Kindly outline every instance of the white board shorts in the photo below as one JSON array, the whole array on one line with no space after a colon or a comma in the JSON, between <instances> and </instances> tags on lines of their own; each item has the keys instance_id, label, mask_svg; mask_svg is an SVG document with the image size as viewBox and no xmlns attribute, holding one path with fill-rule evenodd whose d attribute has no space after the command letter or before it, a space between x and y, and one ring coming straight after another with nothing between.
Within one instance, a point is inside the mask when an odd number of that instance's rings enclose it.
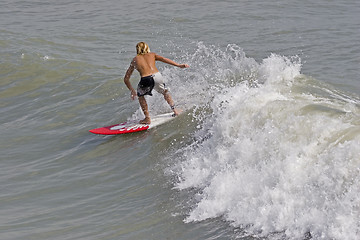
<instances>
[{"instance_id":1,"label":"white board shorts","mask_svg":"<svg viewBox=\"0 0 360 240\"><path fill-rule=\"evenodd\" d=\"M158 92L162 94L163 94L167 91L170 91L170 89L165 86L166 80L161 74L162 73L158 72L154 74L149 76L142 77L138 85L137 91L137 95L140 97L141 96L148 95L152 96L152 90L154 89Z\"/></svg>"}]
</instances>

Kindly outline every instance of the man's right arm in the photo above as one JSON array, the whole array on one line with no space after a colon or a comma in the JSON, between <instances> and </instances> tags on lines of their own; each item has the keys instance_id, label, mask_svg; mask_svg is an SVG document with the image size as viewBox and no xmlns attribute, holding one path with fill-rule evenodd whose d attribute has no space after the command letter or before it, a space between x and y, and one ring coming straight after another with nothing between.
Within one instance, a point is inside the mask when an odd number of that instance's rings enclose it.
<instances>
[{"instance_id":1,"label":"man's right arm","mask_svg":"<svg viewBox=\"0 0 360 240\"><path fill-rule=\"evenodd\" d=\"M155 56L155 60L158 61L160 61L174 66L182 68L186 68L190 67L186 64L179 64L169 59L156 54Z\"/></svg>"}]
</instances>

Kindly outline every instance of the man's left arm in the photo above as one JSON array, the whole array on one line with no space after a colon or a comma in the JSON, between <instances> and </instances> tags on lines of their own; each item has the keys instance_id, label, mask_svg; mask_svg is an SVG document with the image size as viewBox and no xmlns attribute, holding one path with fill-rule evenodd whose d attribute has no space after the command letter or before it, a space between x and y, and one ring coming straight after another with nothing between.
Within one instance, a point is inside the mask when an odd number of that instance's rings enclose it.
<instances>
[{"instance_id":1,"label":"man's left arm","mask_svg":"<svg viewBox=\"0 0 360 240\"><path fill-rule=\"evenodd\" d=\"M124 79L124 82L127 87L131 92L131 98L134 100L135 99L137 94L136 93L135 89L132 86L130 82L130 78L135 68L135 64L134 60L133 60L130 65L126 72Z\"/></svg>"}]
</instances>

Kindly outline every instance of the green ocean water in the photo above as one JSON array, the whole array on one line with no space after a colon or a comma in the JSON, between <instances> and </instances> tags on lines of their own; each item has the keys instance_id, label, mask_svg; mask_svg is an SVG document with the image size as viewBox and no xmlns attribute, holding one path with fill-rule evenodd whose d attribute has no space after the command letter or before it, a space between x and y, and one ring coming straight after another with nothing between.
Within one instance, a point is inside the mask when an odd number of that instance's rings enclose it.
<instances>
[{"instance_id":1,"label":"green ocean water","mask_svg":"<svg viewBox=\"0 0 360 240\"><path fill-rule=\"evenodd\" d=\"M360 231L359 186L360 137L359 106L360 99L359 68L360 60L358 3L354 1L289 2L243 1L169 1L17 1L2 1L0 13L0 182L0 239L260 239L353 239L357 239ZM122 136L99 136L88 133L89 129L122 122L130 118L142 117L137 101L132 101L122 79L135 53L135 46L138 41L147 41L152 51L176 61L189 63L190 69L180 69L159 63L158 68L167 79L174 99L185 112L172 121L150 131ZM166 112L170 109L157 93L148 99L151 114ZM130 81L135 87L140 77L135 72Z\"/></svg>"}]
</instances>

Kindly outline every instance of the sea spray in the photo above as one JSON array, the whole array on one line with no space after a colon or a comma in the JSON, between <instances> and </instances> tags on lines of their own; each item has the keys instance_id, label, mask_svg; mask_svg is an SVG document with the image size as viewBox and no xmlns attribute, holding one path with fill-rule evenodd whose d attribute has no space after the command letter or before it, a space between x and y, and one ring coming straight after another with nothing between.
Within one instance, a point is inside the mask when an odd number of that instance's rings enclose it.
<instances>
[{"instance_id":1,"label":"sea spray","mask_svg":"<svg viewBox=\"0 0 360 240\"><path fill-rule=\"evenodd\" d=\"M342 97L332 88L300 74L301 66L298 58L291 59L273 54L258 64L243 55L237 60L230 49L211 51L201 44L193 60L204 74L193 74L195 83L199 79L204 90L213 95L206 100L194 102L209 109L200 118L202 127L194 133L194 142L174 153L178 163L169 170L178 180L174 187L180 190L198 189L194 205L187 206L191 209L184 222L200 221L211 218L221 217L251 236L285 236L291 239L303 239L305 234L309 234L315 239L356 239L360 231L360 198L358 194L360 187L360 145L359 100L352 97ZM202 96L201 88L197 86L196 91ZM212 77L202 77L205 73Z\"/></svg>"}]
</instances>

